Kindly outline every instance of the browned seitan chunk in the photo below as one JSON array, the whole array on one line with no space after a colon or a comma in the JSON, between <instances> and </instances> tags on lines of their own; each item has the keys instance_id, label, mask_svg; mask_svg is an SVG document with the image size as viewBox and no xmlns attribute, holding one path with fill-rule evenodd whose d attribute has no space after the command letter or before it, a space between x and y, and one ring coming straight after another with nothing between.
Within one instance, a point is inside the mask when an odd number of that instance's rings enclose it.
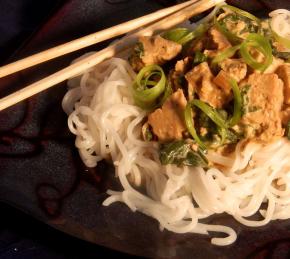
<instances>
[{"instance_id":1,"label":"browned seitan chunk","mask_svg":"<svg viewBox=\"0 0 290 259\"><path fill-rule=\"evenodd\" d=\"M239 59L226 59L219 64L222 69L218 74L213 80L213 84L214 83L222 89L228 94L231 92L231 87L230 82L229 82L231 78L235 80L238 83L247 76L247 65Z\"/></svg>"},{"instance_id":2,"label":"browned seitan chunk","mask_svg":"<svg viewBox=\"0 0 290 259\"><path fill-rule=\"evenodd\" d=\"M139 40L143 45L144 52L142 57L141 58L143 62L145 65L156 64L161 65L170 60L174 58L181 52L182 48L183 47L179 44L174 42L163 38L159 35L151 37L144 36L139 39Z\"/></svg>"},{"instance_id":3,"label":"browned seitan chunk","mask_svg":"<svg viewBox=\"0 0 290 259\"><path fill-rule=\"evenodd\" d=\"M225 49L232 46L231 45L231 44L227 39L219 30L214 27L213 27L209 30L209 34L211 38L215 48L219 50Z\"/></svg>"},{"instance_id":4,"label":"browned seitan chunk","mask_svg":"<svg viewBox=\"0 0 290 259\"><path fill-rule=\"evenodd\" d=\"M171 95L163 105L162 108L158 108L152 113L148 117L148 123L152 128L153 132L158 138L159 142L165 142L169 141L182 139L183 133L186 129L185 123L184 122L183 113L186 106L187 102L182 90L179 89Z\"/></svg>"},{"instance_id":5,"label":"browned seitan chunk","mask_svg":"<svg viewBox=\"0 0 290 259\"><path fill-rule=\"evenodd\" d=\"M179 72L183 74L187 72L189 68L190 64L190 61L192 61L190 57L186 57L185 59L177 61L176 65L175 66L175 71Z\"/></svg>"},{"instance_id":6,"label":"browned seitan chunk","mask_svg":"<svg viewBox=\"0 0 290 259\"><path fill-rule=\"evenodd\" d=\"M246 26L246 22L240 20L234 21L228 20L226 24L227 29L232 33L239 36L241 38L246 39L249 33L247 30L245 32Z\"/></svg>"},{"instance_id":7,"label":"browned seitan chunk","mask_svg":"<svg viewBox=\"0 0 290 259\"><path fill-rule=\"evenodd\" d=\"M285 64L280 66L279 66L277 70L276 69L276 73L279 77L284 83L284 103L286 104L290 104L290 65Z\"/></svg>"},{"instance_id":8,"label":"browned seitan chunk","mask_svg":"<svg viewBox=\"0 0 290 259\"><path fill-rule=\"evenodd\" d=\"M245 113L241 120L240 124L244 126L246 130L246 138L253 138L265 142L269 142L277 137L281 137L284 133L284 129L282 128L281 117L280 115L283 103L283 83L276 74L266 74L254 73L249 76L249 78L242 83L242 87L248 87L246 102L244 104Z\"/></svg>"},{"instance_id":9,"label":"browned seitan chunk","mask_svg":"<svg viewBox=\"0 0 290 259\"><path fill-rule=\"evenodd\" d=\"M216 77L213 78L213 83L217 85L220 88L226 93L229 94L231 93L231 88L232 88L230 84L230 77L225 71L221 70Z\"/></svg>"},{"instance_id":10,"label":"browned seitan chunk","mask_svg":"<svg viewBox=\"0 0 290 259\"><path fill-rule=\"evenodd\" d=\"M179 88L182 88L182 84L184 75L190 68L191 66L192 60L190 57L186 57L185 59L177 61L176 66L175 64L175 69L170 71L169 75L169 79L171 83L173 89L176 90Z\"/></svg>"},{"instance_id":11,"label":"browned seitan chunk","mask_svg":"<svg viewBox=\"0 0 290 259\"><path fill-rule=\"evenodd\" d=\"M230 58L223 60L220 64L221 69L227 73L229 77L233 78L235 80L239 83L240 81L246 77L247 73L247 65L240 59L228 59Z\"/></svg>"},{"instance_id":12,"label":"browned seitan chunk","mask_svg":"<svg viewBox=\"0 0 290 259\"><path fill-rule=\"evenodd\" d=\"M195 92L201 100L209 104L215 108L220 108L229 101L231 97L231 93L226 92L215 84L213 82L213 75L207 63L203 62L188 72L185 76L188 82L188 93L189 99L192 99Z\"/></svg>"}]
</instances>

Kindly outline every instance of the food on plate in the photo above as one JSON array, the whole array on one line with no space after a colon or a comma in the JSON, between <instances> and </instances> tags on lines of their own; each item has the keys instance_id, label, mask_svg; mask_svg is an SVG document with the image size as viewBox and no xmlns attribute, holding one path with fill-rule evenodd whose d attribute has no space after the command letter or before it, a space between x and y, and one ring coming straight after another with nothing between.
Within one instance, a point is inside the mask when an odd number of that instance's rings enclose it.
<instances>
[{"instance_id":1,"label":"food on plate","mask_svg":"<svg viewBox=\"0 0 290 259\"><path fill-rule=\"evenodd\" d=\"M218 5L208 16L198 23L187 27L178 27L153 36L141 36L127 60L115 57L68 81L69 90L63 100L63 108L69 114L68 123L70 129L76 136L76 146L84 163L89 167L93 167L103 159L112 160L123 190L108 190L109 197L103 202L105 206L122 201L133 211L139 211L156 219L161 228L178 233L196 233L205 234L224 233L224 237L212 237L211 242L216 245L228 245L236 240L237 234L230 226L207 224L203 219L215 214L227 213L246 226L256 227L264 225L273 220L290 218L290 63L289 47L290 37L290 12L286 10L276 10L270 14L270 19L261 20L249 13L228 5Z\"/></svg>"}]
</instances>

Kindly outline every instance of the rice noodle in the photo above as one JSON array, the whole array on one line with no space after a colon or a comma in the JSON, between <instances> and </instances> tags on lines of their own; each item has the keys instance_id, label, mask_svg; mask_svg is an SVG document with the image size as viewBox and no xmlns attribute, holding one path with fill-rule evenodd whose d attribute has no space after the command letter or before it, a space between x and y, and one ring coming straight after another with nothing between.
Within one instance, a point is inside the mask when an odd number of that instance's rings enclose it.
<instances>
[{"instance_id":1,"label":"rice noodle","mask_svg":"<svg viewBox=\"0 0 290 259\"><path fill-rule=\"evenodd\" d=\"M189 167L178 167L174 165L162 166L159 160L157 143L143 141L141 137L141 122L147 114L133 103L130 90L135 74L128 63L122 59L114 58L105 62L78 78L72 79L76 82L80 82L78 86L74 83L63 100L63 109L69 113L68 124L70 129L76 136L76 145L86 166L93 167L102 159L112 159L116 169L116 174L122 185L123 191L119 192L108 190L109 197L102 204L107 206L115 202L123 202L133 211L137 210L155 219L159 222L161 230L165 229L178 233L194 233L207 234L211 232L225 233L225 237L212 237L211 242L216 245L224 246L233 243L237 237L236 232L229 226L203 224L199 220L214 214L225 213L231 215L242 224L253 227L261 226L277 219L286 219L290 217L290 168L288 164L290 151L290 144L288 140L282 138L266 146L252 142L240 142L231 156L226 157L214 152L208 153L208 159L219 166L208 169ZM256 214L260 214L260 220L252 220L247 218ZM143 184L147 194L141 193L137 187ZM261 211L261 204L267 204L267 209Z\"/></svg>"}]
</instances>

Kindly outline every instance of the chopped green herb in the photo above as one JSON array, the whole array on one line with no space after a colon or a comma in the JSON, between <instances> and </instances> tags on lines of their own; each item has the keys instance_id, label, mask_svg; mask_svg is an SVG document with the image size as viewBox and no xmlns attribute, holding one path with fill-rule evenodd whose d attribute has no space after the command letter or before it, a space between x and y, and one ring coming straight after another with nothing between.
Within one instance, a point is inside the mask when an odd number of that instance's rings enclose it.
<instances>
[{"instance_id":1,"label":"chopped green herb","mask_svg":"<svg viewBox=\"0 0 290 259\"><path fill-rule=\"evenodd\" d=\"M183 165L188 166L197 166L206 167L208 166L208 162L206 158L202 152L198 148L197 151L196 151L192 149L193 142L189 143L188 143L184 140L179 140L181 141L177 141L166 144L161 145L160 148L160 160L161 164L165 165L168 164L175 164L179 166Z\"/></svg>"},{"instance_id":2,"label":"chopped green herb","mask_svg":"<svg viewBox=\"0 0 290 259\"><path fill-rule=\"evenodd\" d=\"M289 63L290 57L290 52L278 52L274 47L273 52L274 56L278 58L280 58L286 61L286 62L288 61Z\"/></svg>"},{"instance_id":3,"label":"chopped green herb","mask_svg":"<svg viewBox=\"0 0 290 259\"><path fill-rule=\"evenodd\" d=\"M235 130L230 129L228 130L227 131L225 144L237 143L242 137L242 136L234 131Z\"/></svg>"},{"instance_id":4,"label":"chopped green herb","mask_svg":"<svg viewBox=\"0 0 290 259\"><path fill-rule=\"evenodd\" d=\"M248 94L249 88L250 90L251 85L246 85L242 88L241 92L242 102L242 116L249 112L248 109L249 98L247 94Z\"/></svg>"},{"instance_id":5,"label":"chopped green herb","mask_svg":"<svg viewBox=\"0 0 290 259\"><path fill-rule=\"evenodd\" d=\"M207 56L201 52L200 51L196 51L195 54L193 62L194 65L197 65L203 62L207 61Z\"/></svg>"},{"instance_id":6,"label":"chopped green herb","mask_svg":"<svg viewBox=\"0 0 290 259\"><path fill-rule=\"evenodd\" d=\"M150 141L153 139L153 135L149 128L147 128L145 134L145 140Z\"/></svg>"},{"instance_id":7,"label":"chopped green herb","mask_svg":"<svg viewBox=\"0 0 290 259\"><path fill-rule=\"evenodd\" d=\"M217 109L217 111L224 120L227 120L228 118L228 114L226 110L222 109Z\"/></svg>"},{"instance_id":8,"label":"chopped green herb","mask_svg":"<svg viewBox=\"0 0 290 259\"><path fill-rule=\"evenodd\" d=\"M150 126L147 121L142 127L142 135L144 140L147 141L152 141L154 137L151 126Z\"/></svg>"}]
</instances>

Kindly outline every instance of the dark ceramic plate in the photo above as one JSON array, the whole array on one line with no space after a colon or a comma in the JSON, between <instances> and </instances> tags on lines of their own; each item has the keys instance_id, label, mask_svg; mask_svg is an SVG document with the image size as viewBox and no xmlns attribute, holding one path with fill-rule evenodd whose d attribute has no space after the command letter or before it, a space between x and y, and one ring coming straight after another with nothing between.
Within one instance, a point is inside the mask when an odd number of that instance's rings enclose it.
<instances>
[{"instance_id":1,"label":"dark ceramic plate","mask_svg":"<svg viewBox=\"0 0 290 259\"><path fill-rule=\"evenodd\" d=\"M74 136L68 131L66 122L67 118L61 108L61 100L66 90L66 85L62 84L51 89L0 113L0 199L26 212L36 218L61 231L85 240L117 250L141 256L163 258L238 258L253 257L260 258L265 256L287 258L290 250L290 221L278 221L257 229L242 226L226 215L221 215L208 219L209 223L227 224L235 228L238 234L238 239L235 244L225 247L218 247L210 245L210 237L192 234L177 235L167 231L160 232L156 221L139 213L133 213L123 204L114 204L109 207L102 207L102 202L107 196L105 192L109 188L119 188L118 182L113 175L113 168L107 163L100 164L96 169L87 170L83 165L74 146ZM141 15L157 9L162 6L155 1L137 0L132 1L70 0L39 30L14 58L19 58L75 38ZM0 98L11 92L43 77L69 64L72 59L84 52L80 52L0 80ZM262 7L251 2L251 8ZM104 47L107 43L97 45L98 49Z\"/></svg>"}]
</instances>

